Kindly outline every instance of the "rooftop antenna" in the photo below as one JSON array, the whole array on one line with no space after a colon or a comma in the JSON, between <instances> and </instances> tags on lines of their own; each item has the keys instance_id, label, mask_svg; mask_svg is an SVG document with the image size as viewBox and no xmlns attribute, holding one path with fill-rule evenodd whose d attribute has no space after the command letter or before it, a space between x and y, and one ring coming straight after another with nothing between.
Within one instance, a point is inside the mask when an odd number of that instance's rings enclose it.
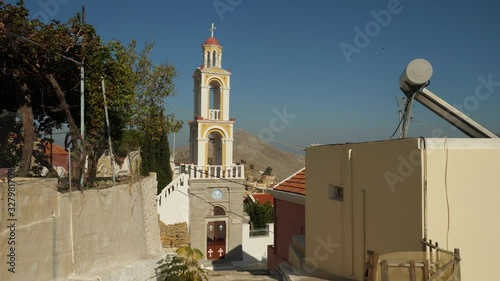
<instances>
[{"instance_id":1,"label":"rooftop antenna","mask_svg":"<svg viewBox=\"0 0 500 281\"><path fill-rule=\"evenodd\" d=\"M427 61L423 59L415 59L409 63L401 75L399 80L400 90L407 96L407 102L405 107L403 129L402 137L406 137L410 118L412 102L416 100L458 129L467 135L473 138L498 138L497 136L470 118L454 107L443 100L426 88L430 84L429 81L433 72L432 65Z\"/></svg>"},{"instance_id":2,"label":"rooftop antenna","mask_svg":"<svg viewBox=\"0 0 500 281\"><path fill-rule=\"evenodd\" d=\"M405 105L405 98L401 97L400 98L396 97L395 97L399 110L398 109L399 118L400 119L398 119L401 124L403 116ZM402 127L399 127L398 129L399 131L399 135L398 133L399 138L402 138Z\"/></svg>"}]
</instances>

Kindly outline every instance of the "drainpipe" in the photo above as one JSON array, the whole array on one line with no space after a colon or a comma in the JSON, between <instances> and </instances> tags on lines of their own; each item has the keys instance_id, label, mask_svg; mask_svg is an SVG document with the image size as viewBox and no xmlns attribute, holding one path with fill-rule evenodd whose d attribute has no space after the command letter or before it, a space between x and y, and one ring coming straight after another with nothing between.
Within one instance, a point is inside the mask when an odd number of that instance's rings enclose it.
<instances>
[{"instance_id":1,"label":"drainpipe","mask_svg":"<svg viewBox=\"0 0 500 281\"><path fill-rule=\"evenodd\" d=\"M351 198L350 206L351 204L351 211L350 209L351 217L351 222L350 220L351 226L351 270L350 274L351 276L355 276L355 256L354 245L356 241L355 240L355 234L354 215L355 217L354 210L354 182L353 161L352 157L353 149L349 147L348 151L349 169L350 182ZM364 199L364 189L363 192L363 201ZM365 245L363 246L363 250L364 252ZM364 224L363 226L363 230L365 228ZM364 209L364 205L363 206L363 211ZM363 203L364 204L364 200Z\"/></svg>"},{"instance_id":2,"label":"drainpipe","mask_svg":"<svg viewBox=\"0 0 500 281\"><path fill-rule=\"evenodd\" d=\"M427 149L426 142L425 138L422 137L420 140L420 149L423 150L423 159L421 160L423 172L423 214L424 240L427 241L428 237L428 233L427 224L428 220L427 199Z\"/></svg>"}]
</instances>

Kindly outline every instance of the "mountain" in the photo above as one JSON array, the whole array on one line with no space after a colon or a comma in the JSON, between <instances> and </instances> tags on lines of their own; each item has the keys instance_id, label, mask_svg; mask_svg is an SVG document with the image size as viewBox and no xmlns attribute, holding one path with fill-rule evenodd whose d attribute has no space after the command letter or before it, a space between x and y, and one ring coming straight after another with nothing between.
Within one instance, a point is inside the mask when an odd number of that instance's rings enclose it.
<instances>
[{"instance_id":1,"label":"mountain","mask_svg":"<svg viewBox=\"0 0 500 281\"><path fill-rule=\"evenodd\" d=\"M245 169L249 175L257 176L260 170L262 173L268 166L272 168L272 174L275 175L278 182L287 178L305 166L305 156L280 150L270 145L263 141L258 137L250 133L243 130L234 130L233 157L234 163L241 163L245 164ZM189 146L176 147L175 163L189 163ZM250 170L250 164L255 168Z\"/></svg>"}]
</instances>

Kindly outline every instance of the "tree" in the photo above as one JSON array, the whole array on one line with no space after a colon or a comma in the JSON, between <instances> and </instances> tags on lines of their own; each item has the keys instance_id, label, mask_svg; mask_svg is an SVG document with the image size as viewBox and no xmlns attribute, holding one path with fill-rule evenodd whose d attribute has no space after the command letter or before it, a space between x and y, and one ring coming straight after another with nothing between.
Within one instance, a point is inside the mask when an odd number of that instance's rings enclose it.
<instances>
[{"instance_id":1,"label":"tree","mask_svg":"<svg viewBox=\"0 0 500 281\"><path fill-rule=\"evenodd\" d=\"M265 170L262 175L265 175L263 176L267 175L271 175L272 171L272 169L269 165Z\"/></svg>"},{"instance_id":2,"label":"tree","mask_svg":"<svg viewBox=\"0 0 500 281\"><path fill-rule=\"evenodd\" d=\"M157 194L160 194L162 189L172 181L172 172L170 164L170 155L168 137L167 133L165 130L159 139L155 137L148 132L144 133L144 136L141 147L141 159L142 157L141 168L142 174L146 176L150 172L156 172L158 184L157 187Z\"/></svg>"},{"instance_id":3,"label":"tree","mask_svg":"<svg viewBox=\"0 0 500 281\"><path fill-rule=\"evenodd\" d=\"M175 95L175 89L173 80L177 75L175 67L165 62L157 66L153 64L149 56L154 44L150 43L146 44L143 50L138 53L132 52L135 48L135 43L133 40L129 45L129 55L134 58L134 70L136 82L135 90L136 94L131 109L132 114L130 122L130 127L136 128L145 133L141 147L141 155L142 159L141 170L143 175L147 175L150 172L156 172L158 181L157 190L158 195L163 188L171 182L172 178L172 172L170 164L170 155L168 138L168 134L172 132L176 132L182 127L182 122L178 121L172 113L165 114L164 101L169 96Z\"/></svg>"},{"instance_id":4,"label":"tree","mask_svg":"<svg viewBox=\"0 0 500 281\"><path fill-rule=\"evenodd\" d=\"M88 155L88 168L87 181L91 183L95 179L97 160L107 148L107 131L105 127L104 105L101 82L103 76L106 83L106 92L109 116L111 125L111 138L116 142L120 141L125 128L149 133L154 139L161 139L163 132L170 133L180 129L182 123L175 120L173 113L167 113L163 105L167 97L175 94L173 79L176 75L175 67L166 63L155 66L149 56L154 44L148 42L142 50L137 50L135 40L124 46L118 41L103 42L92 25L84 24L78 14L66 23L55 21L45 24L36 19L30 19L28 10L24 6L24 2L20 1L16 6L0 2L0 74L2 102L0 108L19 113L22 126L22 152L18 158L19 176L26 176L30 167L37 124L46 124L42 132L49 132L67 123L73 144L76 166L75 177L80 178L83 174L86 160ZM85 67L85 140L77 125L81 118L79 109L80 103L80 66L82 62Z\"/></svg>"},{"instance_id":5,"label":"tree","mask_svg":"<svg viewBox=\"0 0 500 281\"><path fill-rule=\"evenodd\" d=\"M274 211L271 204L268 200L263 204L257 201L256 203L250 202L245 207L245 211L250 217L250 222L253 229L264 229L267 223L272 223L274 220Z\"/></svg>"},{"instance_id":6,"label":"tree","mask_svg":"<svg viewBox=\"0 0 500 281\"><path fill-rule=\"evenodd\" d=\"M22 153L22 148L21 125L16 119L16 113L0 109L0 168L10 168L15 166L20 160Z\"/></svg>"},{"instance_id":7,"label":"tree","mask_svg":"<svg viewBox=\"0 0 500 281\"><path fill-rule=\"evenodd\" d=\"M164 259L159 262L160 265L155 269L157 280L162 281L195 281L208 280L206 276L206 271L201 268L201 261L204 257L202 252L198 249L185 246L177 249L177 255L171 259Z\"/></svg>"},{"instance_id":8,"label":"tree","mask_svg":"<svg viewBox=\"0 0 500 281\"><path fill-rule=\"evenodd\" d=\"M68 124L72 138L77 167L76 174L77 178L82 175L87 152L92 150L90 146L91 142L84 141L77 125L80 115L72 113L79 111L72 109L79 103L80 95L78 86L80 82L79 75L79 67L86 53L95 55L98 59L88 61L92 66L89 70L89 75L105 75L106 62L102 58L107 52L92 26L82 24L78 16L70 19L66 24L54 21L49 24L45 24L36 19L29 19L29 12L24 6L24 2L20 1L16 6L0 2L0 38L0 65L4 71L0 73L0 78L2 85L1 93L7 102L2 104L2 108L19 112L22 125L23 143L18 175L26 176L30 168L36 124L46 123L50 125L43 131L49 131L53 128L60 128L63 123ZM91 90L99 82L89 79L88 85Z\"/></svg>"},{"instance_id":9,"label":"tree","mask_svg":"<svg viewBox=\"0 0 500 281\"><path fill-rule=\"evenodd\" d=\"M0 91L2 98L1 108L10 111L18 111L22 124L22 139L21 154L19 158L19 169L17 172L18 176L27 176L31 162L31 158L33 149L34 134L33 113L32 106L31 89L35 89L38 81L30 79L30 75L32 72L33 62L28 62L27 58L32 50L32 48L24 48L17 43L17 34L30 34L37 27L36 22L32 27L27 20L28 11L22 7L23 2L19 8L0 2L0 68L4 70L0 72L0 77L2 84ZM19 65L26 65L27 62L31 68L21 67Z\"/></svg>"}]
</instances>

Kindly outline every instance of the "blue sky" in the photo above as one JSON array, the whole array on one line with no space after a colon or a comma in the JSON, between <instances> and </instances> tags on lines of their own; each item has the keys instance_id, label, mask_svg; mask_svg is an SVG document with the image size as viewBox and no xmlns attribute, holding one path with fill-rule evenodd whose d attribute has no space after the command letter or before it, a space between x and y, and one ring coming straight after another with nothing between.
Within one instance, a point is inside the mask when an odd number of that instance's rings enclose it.
<instances>
[{"instance_id":1,"label":"blue sky","mask_svg":"<svg viewBox=\"0 0 500 281\"><path fill-rule=\"evenodd\" d=\"M223 68L230 68L232 73L231 98L231 116L236 118L235 128L243 129L258 135L275 128L270 123L286 106L286 112L294 116L273 132L273 140L301 147L314 143L355 142L388 139L398 125L398 108L395 97L403 97L398 85L399 76L406 65L414 58L424 58L432 63L434 72L429 89L453 105L462 106L464 112L491 131L500 132L500 35L499 1L440 1L414 0L386 1L278 0L272 1L254 0L109 1L42 0L26 3L32 13L64 21L86 5L86 22L93 24L104 40L117 39L125 42L132 39L157 42L152 56L156 62L167 60L176 66L180 74L176 81L178 95L167 101L167 109L186 122L185 126L176 136L177 144L187 144L187 120L192 119L192 73L201 63L201 45L210 35L208 29L213 21L217 27L215 36L223 46ZM410 136L432 136L431 130L440 129L449 137L466 137L421 105L416 104L412 114L419 122L412 122L410 129ZM481 83L479 77L493 81L493 86L483 87L479 95L474 92ZM341 44L357 48L356 52L347 57L341 49ZM355 40L359 35L356 30L361 30L369 41ZM43 2L52 4L44 7Z\"/></svg>"}]
</instances>

